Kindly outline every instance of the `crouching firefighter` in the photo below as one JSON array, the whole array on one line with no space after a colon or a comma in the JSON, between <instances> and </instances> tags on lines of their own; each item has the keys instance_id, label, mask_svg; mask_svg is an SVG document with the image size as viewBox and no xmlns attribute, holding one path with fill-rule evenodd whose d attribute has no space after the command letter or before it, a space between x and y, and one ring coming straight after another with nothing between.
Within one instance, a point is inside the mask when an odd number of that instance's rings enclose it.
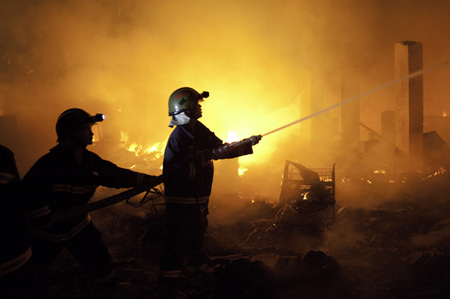
<instances>
[{"instance_id":1,"label":"crouching firefighter","mask_svg":"<svg viewBox=\"0 0 450 299\"><path fill-rule=\"evenodd\" d=\"M115 284L115 274L111 258L99 232L92 222L88 212L52 222L52 215L87 204L99 185L116 188L129 188L145 183L156 185L161 184L160 177L148 175L121 168L111 162L104 160L94 153L85 148L93 142L92 125L103 120L103 115L99 114L93 116L81 109L74 108L64 111L57 120L56 125L57 140L58 144L34 164L22 180L25 198L30 224L31 243L33 252L33 261L42 275L50 263L64 247L68 249L91 278L95 284L106 286Z\"/></svg>"},{"instance_id":2,"label":"crouching firefighter","mask_svg":"<svg viewBox=\"0 0 450 299\"><path fill-rule=\"evenodd\" d=\"M254 153L252 147L260 141L261 136L254 136L232 144L226 144L198 120L202 115L200 101L209 96L208 92L199 93L191 88L184 87L173 92L169 99L169 115L171 119L169 127L176 126L169 138L165 150L163 168L164 181L166 200L166 224L169 237L161 257L160 270L160 283L175 283L181 272L185 261L195 262L195 257L202 257L201 250L204 244L207 227L208 204L212 186L214 170L212 160L232 158Z\"/></svg>"}]
</instances>

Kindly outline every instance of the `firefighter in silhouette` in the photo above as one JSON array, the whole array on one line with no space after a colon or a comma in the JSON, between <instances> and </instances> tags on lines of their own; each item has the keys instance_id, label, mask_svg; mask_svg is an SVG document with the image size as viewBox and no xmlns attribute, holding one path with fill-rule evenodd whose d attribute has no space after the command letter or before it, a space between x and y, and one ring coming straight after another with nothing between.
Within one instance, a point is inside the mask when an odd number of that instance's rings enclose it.
<instances>
[{"instance_id":1,"label":"firefighter in silhouette","mask_svg":"<svg viewBox=\"0 0 450 299\"><path fill-rule=\"evenodd\" d=\"M232 158L254 153L252 147L260 141L261 136L254 136L232 144L226 144L198 120L202 115L200 102L209 96L208 92L199 93L191 88L183 87L173 92L169 99L169 116L171 116L170 127L176 126L169 138L165 150L163 167L166 201L166 224L169 237L161 257L160 270L160 280L161 284L175 282L180 275L185 260L195 262L196 257L202 257L201 250L204 244L207 227L208 204L212 186L214 169L212 160Z\"/></svg>"},{"instance_id":2,"label":"firefighter in silhouette","mask_svg":"<svg viewBox=\"0 0 450 299\"><path fill-rule=\"evenodd\" d=\"M29 217L31 223L30 230L35 263L39 271L44 271L50 263L64 247L68 249L91 278L95 284L106 286L115 284L115 273L111 259L100 233L91 221L91 217L87 212L79 216L75 216L52 223L52 213L86 204L90 199L99 185L116 188L126 188L133 187L141 183L149 183L158 184L161 177L152 176L121 168L110 162L102 159L96 154L85 148L93 142L92 125L103 120L103 115L99 114L93 116L81 109L74 108L67 110L60 115L56 123L57 145L35 163L23 178L24 193Z\"/></svg>"},{"instance_id":3,"label":"firefighter in silhouette","mask_svg":"<svg viewBox=\"0 0 450 299\"><path fill-rule=\"evenodd\" d=\"M32 253L27 232L27 220L22 198L21 193L21 183L15 161L13 152L0 144L0 238L1 242L0 251L0 298L22 298L29 289L31 285L32 277L31 264L30 260Z\"/></svg>"}]
</instances>

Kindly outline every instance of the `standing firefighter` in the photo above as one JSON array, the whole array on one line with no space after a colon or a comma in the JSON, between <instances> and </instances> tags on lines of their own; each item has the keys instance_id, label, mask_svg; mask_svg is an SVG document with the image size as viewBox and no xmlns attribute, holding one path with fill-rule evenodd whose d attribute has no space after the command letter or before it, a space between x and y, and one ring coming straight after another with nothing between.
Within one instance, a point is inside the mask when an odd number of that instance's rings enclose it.
<instances>
[{"instance_id":1,"label":"standing firefighter","mask_svg":"<svg viewBox=\"0 0 450 299\"><path fill-rule=\"evenodd\" d=\"M167 225L169 237L161 258L161 265L160 279L163 284L175 282L181 273L185 257L191 257L198 256L203 246L207 227L208 204L213 180L213 160L231 158L253 153L252 146L259 142L262 136L254 136L232 144L226 144L197 119L203 116L199 102L208 97L208 92L199 93L191 88L184 87L173 92L169 99L169 114L172 118L169 127L176 126L169 138L164 154L163 171L165 182Z\"/></svg>"},{"instance_id":2,"label":"standing firefighter","mask_svg":"<svg viewBox=\"0 0 450 299\"><path fill-rule=\"evenodd\" d=\"M110 256L99 232L91 221L90 215L86 212L80 215L67 218L56 222L52 221L52 214L86 204L90 199L99 185L116 188L124 188L133 187L142 183L159 184L160 177L151 176L121 168L110 162L102 159L94 153L87 150L86 146L92 144L93 136L91 125L103 120L103 115L99 114L92 116L83 110L79 109L69 109L60 115L56 124L57 140L58 144L36 162L23 179L24 192L31 224L32 246L35 264L43 272L64 246L69 250L92 279L95 284L102 285L111 285L115 283L115 274Z\"/></svg>"},{"instance_id":3,"label":"standing firefighter","mask_svg":"<svg viewBox=\"0 0 450 299\"><path fill-rule=\"evenodd\" d=\"M30 260L32 253L29 243L27 231L27 221L21 194L20 179L16 165L13 152L0 144L0 244L0 298L20 298L25 295L31 285L31 271Z\"/></svg>"}]
</instances>

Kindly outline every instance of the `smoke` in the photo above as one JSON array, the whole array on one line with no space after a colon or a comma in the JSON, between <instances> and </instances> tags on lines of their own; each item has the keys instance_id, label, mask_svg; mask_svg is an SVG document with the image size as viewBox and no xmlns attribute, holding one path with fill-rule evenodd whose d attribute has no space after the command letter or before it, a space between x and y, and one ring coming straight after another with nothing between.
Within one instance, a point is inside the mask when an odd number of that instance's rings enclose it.
<instances>
[{"instance_id":1,"label":"smoke","mask_svg":"<svg viewBox=\"0 0 450 299\"><path fill-rule=\"evenodd\" d=\"M362 92L394 79L394 43L410 39L424 43L424 67L448 60L449 21L449 5L445 0L422 1L343 1L231 1L221 2L201 0L182 1L60 0L23 0L13 1L1 0L0 5L0 115L14 115L17 119L17 139L0 140L15 152L19 169L22 176L36 160L55 144L54 124L59 114L68 108L79 107L91 113L103 112L107 118L101 125L101 140L93 150L114 162L124 160L115 150L121 146L121 131L127 134L129 143L139 144L146 148L166 140L171 131L168 127L167 100L172 91L183 86L190 86L200 91L207 90L212 94L203 104L203 122L223 140L227 139L228 131L234 131L241 138L264 133L300 118L300 102L305 92L303 84L306 69L313 71L323 90L323 107L340 102L340 69L348 65L358 65L361 71L360 88ZM295 160L310 167L333 165L335 156L332 149L308 149L297 125L262 139L252 156L239 159L240 167L248 168L246 174L253 189L275 200L279 192L279 183L285 159ZM440 70L425 76L425 113L438 114L450 110L449 92L446 88L449 69ZM362 122L379 131L379 113L395 106L392 88L361 100ZM330 112L331 117L340 118L340 108ZM219 175L227 166L219 161L217 165Z\"/></svg>"}]
</instances>

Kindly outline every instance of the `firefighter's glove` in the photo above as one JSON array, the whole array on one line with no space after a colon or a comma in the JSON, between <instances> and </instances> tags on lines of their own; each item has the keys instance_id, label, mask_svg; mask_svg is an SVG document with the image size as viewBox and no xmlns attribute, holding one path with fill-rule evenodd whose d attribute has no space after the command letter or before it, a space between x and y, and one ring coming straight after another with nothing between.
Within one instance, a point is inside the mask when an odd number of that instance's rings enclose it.
<instances>
[{"instance_id":1,"label":"firefighter's glove","mask_svg":"<svg viewBox=\"0 0 450 299\"><path fill-rule=\"evenodd\" d=\"M164 180L162 175L158 176L148 175L144 174L143 182L141 183L150 185L153 187L158 185L162 183L163 183Z\"/></svg>"},{"instance_id":2,"label":"firefighter's glove","mask_svg":"<svg viewBox=\"0 0 450 299\"><path fill-rule=\"evenodd\" d=\"M253 146L259 143L259 142L262 138L262 135L255 135L250 137L247 139L251 140Z\"/></svg>"},{"instance_id":3,"label":"firefighter's glove","mask_svg":"<svg viewBox=\"0 0 450 299\"><path fill-rule=\"evenodd\" d=\"M230 152L230 145L228 144L226 144L222 146L214 149L212 151L212 158L215 160L221 159L227 156Z\"/></svg>"}]
</instances>

